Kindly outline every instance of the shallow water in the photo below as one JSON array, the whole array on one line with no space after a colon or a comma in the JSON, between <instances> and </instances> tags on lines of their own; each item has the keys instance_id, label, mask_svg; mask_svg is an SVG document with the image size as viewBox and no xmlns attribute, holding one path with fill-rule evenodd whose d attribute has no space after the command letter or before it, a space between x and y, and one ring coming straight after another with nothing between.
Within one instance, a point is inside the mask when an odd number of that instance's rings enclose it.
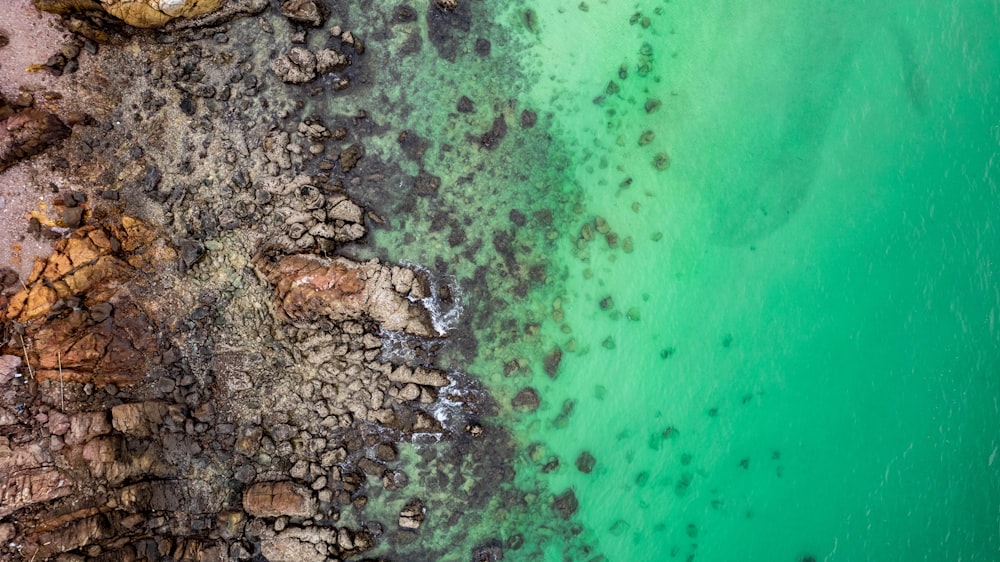
<instances>
[{"instance_id":1,"label":"shallow water","mask_svg":"<svg viewBox=\"0 0 1000 562\"><path fill-rule=\"evenodd\" d=\"M823 8L785 0L752 5L722 0L691 2L644 0L636 3L527 1L496 8L478 7L456 62L439 61L429 44L371 90L393 117L433 141L421 165L405 163L409 175L422 166L443 180L439 192L391 215L397 223L374 234L378 254L416 261L453 275L464 285L464 323L480 344L466 369L481 378L503 404L499 420L512 427L518 450L516 485L526 499L515 506L498 501L464 525L471 535L456 544L450 526L429 519L425 530L458 561L482 537L524 534L524 545L504 559L711 560L993 560L1000 557L1000 434L1000 311L997 177L1000 164L1000 16L997 2L898 2L884 7L854 0ZM468 141L504 114L511 132L493 151ZM534 415L511 411L508 399L527 384L539 390L543 405ZM551 496L573 488L580 506L568 524L554 522ZM563 354L555 379L544 375L543 356L558 345ZM485 60L470 53L477 34L493 39L493 55ZM525 106L540 114L535 129L520 129L517 117ZM584 449L597 460L592 474L580 473L573 463ZM477 104L474 115L456 114L454 103L465 93ZM399 160L393 137L374 150ZM528 217L524 226L512 226L511 208Z\"/></svg>"}]
</instances>

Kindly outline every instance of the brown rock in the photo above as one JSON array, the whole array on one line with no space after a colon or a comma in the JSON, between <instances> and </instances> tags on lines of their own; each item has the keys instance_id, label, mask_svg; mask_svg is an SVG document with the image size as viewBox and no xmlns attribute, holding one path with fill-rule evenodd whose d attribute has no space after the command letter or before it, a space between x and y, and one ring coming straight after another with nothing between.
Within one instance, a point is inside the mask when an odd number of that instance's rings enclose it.
<instances>
[{"instance_id":1,"label":"brown rock","mask_svg":"<svg viewBox=\"0 0 1000 562\"><path fill-rule=\"evenodd\" d=\"M23 508L68 495L73 491L74 482L64 473L51 465L51 460L39 445L31 445L5 454L0 454L0 517L5 517Z\"/></svg>"},{"instance_id":2,"label":"brown rock","mask_svg":"<svg viewBox=\"0 0 1000 562\"><path fill-rule=\"evenodd\" d=\"M559 517L563 519L569 519L577 510L579 505L573 489L571 487L561 494L555 497L553 502L552 507Z\"/></svg>"},{"instance_id":3,"label":"brown rock","mask_svg":"<svg viewBox=\"0 0 1000 562\"><path fill-rule=\"evenodd\" d=\"M112 408L112 424L115 429L130 436L139 437L145 437L156 433L159 425L163 423L163 418L167 411L167 405L158 401L146 401L142 402L121 404Z\"/></svg>"},{"instance_id":4,"label":"brown rock","mask_svg":"<svg viewBox=\"0 0 1000 562\"><path fill-rule=\"evenodd\" d=\"M83 443L97 436L110 433L111 429L111 425L108 420L107 412L101 411L97 412L82 412L70 416L70 427L64 438L66 445L71 446Z\"/></svg>"},{"instance_id":5,"label":"brown rock","mask_svg":"<svg viewBox=\"0 0 1000 562\"><path fill-rule=\"evenodd\" d=\"M259 257L255 261L275 287L276 297L279 312L284 319L313 321L324 316L336 321L370 318L386 329L426 337L441 336L433 326L429 312L421 303L411 301L395 290L391 280L391 270L375 260L364 263L358 263L342 257L330 259L307 255L295 255L281 258L277 263L270 263Z\"/></svg>"},{"instance_id":6,"label":"brown rock","mask_svg":"<svg viewBox=\"0 0 1000 562\"><path fill-rule=\"evenodd\" d=\"M20 111L0 121L0 171L4 170L17 161L37 154L48 146L69 136L71 130L54 115L48 112L29 108Z\"/></svg>"},{"instance_id":7,"label":"brown rock","mask_svg":"<svg viewBox=\"0 0 1000 562\"><path fill-rule=\"evenodd\" d=\"M243 509L252 516L261 517L277 517L281 516L300 517L311 517L316 511L316 503L310 491L304 487L289 481L265 482L254 484L243 494Z\"/></svg>"},{"instance_id":8,"label":"brown rock","mask_svg":"<svg viewBox=\"0 0 1000 562\"><path fill-rule=\"evenodd\" d=\"M38 260L24 287L12 297L5 313L6 318L26 324L26 336L36 340L28 358L40 380L50 379L65 382L130 384L146 371L149 360L159 351L154 329L144 310L133 302L126 284L136 278L137 269L156 268L163 259L172 261L175 254L147 227L135 219L123 217L121 225L110 231L97 226L87 226L74 231L69 238L60 240L48 260ZM69 301L76 301L72 309L63 305Z\"/></svg>"}]
</instances>

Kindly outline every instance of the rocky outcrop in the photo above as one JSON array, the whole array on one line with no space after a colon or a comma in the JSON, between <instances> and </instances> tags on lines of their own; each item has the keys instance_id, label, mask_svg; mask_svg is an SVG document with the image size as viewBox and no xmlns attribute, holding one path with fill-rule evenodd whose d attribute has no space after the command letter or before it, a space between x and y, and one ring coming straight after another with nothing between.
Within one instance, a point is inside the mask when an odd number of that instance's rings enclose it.
<instances>
[{"instance_id":1,"label":"rocky outcrop","mask_svg":"<svg viewBox=\"0 0 1000 562\"><path fill-rule=\"evenodd\" d=\"M386 330L398 331L421 337L437 337L443 335L434 328L430 313L418 300L428 296L425 282L408 268L385 266L375 259L361 264L340 256L332 259L309 255L284 256L274 262L258 256L255 262L275 288L276 305L279 314L286 320L313 320L323 317L336 321L367 319L373 320Z\"/></svg>"}]
</instances>

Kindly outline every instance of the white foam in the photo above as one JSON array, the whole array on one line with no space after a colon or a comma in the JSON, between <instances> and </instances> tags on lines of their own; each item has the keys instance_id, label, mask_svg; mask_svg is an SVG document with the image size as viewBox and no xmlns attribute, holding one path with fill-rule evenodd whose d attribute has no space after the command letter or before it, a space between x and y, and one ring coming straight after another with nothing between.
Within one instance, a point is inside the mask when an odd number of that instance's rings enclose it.
<instances>
[{"instance_id":1,"label":"white foam","mask_svg":"<svg viewBox=\"0 0 1000 562\"><path fill-rule=\"evenodd\" d=\"M403 261L404 265L424 275L428 278L431 293L429 297L418 299L408 297L413 302L419 301L427 309L431 316L431 321L434 328L440 335L445 335L458 324L463 308L461 303L462 293L453 276L447 276L441 279L435 277L430 270L420 265ZM451 288L453 304L449 307L445 308L439 296L438 285L441 280L446 281Z\"/></svg>"}]
</instances>

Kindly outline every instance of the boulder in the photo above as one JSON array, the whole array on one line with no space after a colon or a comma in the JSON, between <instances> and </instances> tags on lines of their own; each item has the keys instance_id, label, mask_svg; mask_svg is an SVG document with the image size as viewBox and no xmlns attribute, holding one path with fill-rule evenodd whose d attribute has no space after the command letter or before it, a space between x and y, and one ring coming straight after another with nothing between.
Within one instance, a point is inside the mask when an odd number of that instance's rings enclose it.
<instances>
[{"instance_id":1,"label":"boulder","mask_svg":"<svg viewBox=\"0 0 1000 562\"><path fill-rule=\"evenodd\" d=\"M313 0L287 0L280 6L280 11L285 17L294 22L318 27L322 26L328 14L326 7L320 2Z\"/></svg>"},{"instance_id":2,"label":"boulder","mask_svg":"<svg viewBox=\"0 0 1000 562\"><path fill-rule=\"evenodd\" d=\"M0 519L23 508L68 495L73 491L74 481L62 471L51 465L51 460L39 445L31 445L0 456Z\"/></svg>"},{"instance_id":3,"label":"boulder","mask_svg":"<svg viewBox=\"0 0 1000 562\"><path fill-rule=\"evenodd\" d=\"M36 343L29 352L29 361L38 379L100 384L132 384L146 372L150 361L159 352L156 331L144 309L132 300L132 292L124 285L136 278L138 271L159 267L164 260L173 261L177 255L145 225L130 217L123 217L121 224L109 229L96 226L88 226L75 230L69 237L58 241L49 259L37 261L23 288L12 296L1 320L15 320L25 325L25 338L32 338Z\"/></svg>"},{"instance_id":4,"label":"boulder","mask_svg":"<svg viewBox=\"0 0 1000 562\"><path fill-rule=\"evenodd\" d=\"M425 519L426 511L424 504L420 499L413 499L402 508L399 515L398 523L401 528L415 530L419 528Z\"/></svg>"},{"instance_id":5,"label":"boulder","mask_svg":"<svg viewBox=\"0 0 1000 562\"><path fill-rule=\"evenodd\" d=\"M36 0L36 4L41 10L65 14L81 11L94 11L103 10L130 25L142 28L158 28L177 18L191 18L207 14L216 10L222 4L222 0L99 0Z\"/></svg>"},{"instance_id":6,"label":"boulder","mask_svg":"<svg viewBox=\"0 0 1000 562\"><path fill-rule=\"evenodd\" d=\"M252 516L261 517L277 517L281 516L298 517L311 517L316 511L316 503L311 493L307 488L289 481L282 481L278 482L263 482L255 484L245 491L243 498L243 509Z\"/></svg>"},{"instance_id":7,"label":"boulder","mask_svg":"<svg viewBox=\"0 0 1000 562\"><path fill-rule=\"evenodd\" d=\"M317 59L315 54L307 49L300 47L294 47L286 53L279 56L271 62L271 69L281 80L287 83L298 84L306 83L316 78L317 74Z\"/></svg>"}]
</instances>

